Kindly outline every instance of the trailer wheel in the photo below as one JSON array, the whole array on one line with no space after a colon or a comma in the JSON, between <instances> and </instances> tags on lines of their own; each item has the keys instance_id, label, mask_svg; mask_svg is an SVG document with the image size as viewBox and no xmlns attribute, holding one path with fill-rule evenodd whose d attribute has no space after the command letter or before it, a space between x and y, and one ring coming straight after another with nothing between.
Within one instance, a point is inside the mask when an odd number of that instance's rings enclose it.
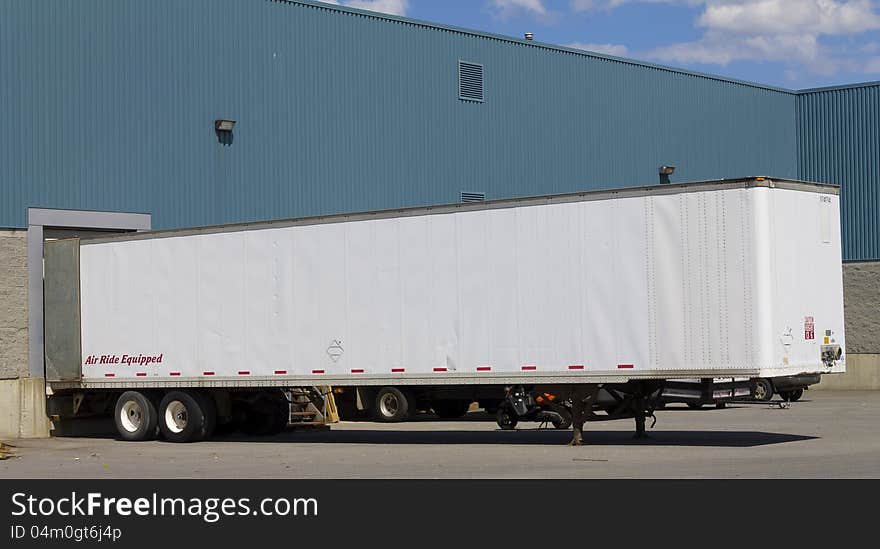
<instances>
[{"instance_id":1,"label":"trailer wheel","mask_svg":"<svg viewBox=\"0 0 880 549\"><path fill-rule=\"evenodd\" d=\"M241 425L241 431L246 435L264 436L277 434L286 428L290 419L290 405L283 393L279 391L277 395L262 395L253 402L245 406L244 419Z\"/></svg>"},{"instance_id":2,"label":"trailer wheel","mask_svg":"<svg viewBox=\"0 0 880 549\"><path fill-rule=\"evenodd\" d=\"M503 430L512 430L516 427L518 420L516 413L508 406L501 406L498 410L496 416L496 420L499 427Z\"/></svg>"},{"instance_id":3,"label":"trailer wheel","mask_svg":"<svg viewBox=\"0 0 880 549\"><path fill-rule=\"evenodd\" d=\"M790 400L791 402L795 402L799 400L803 395L804 391L805 390L801 388L795 390L791 392L790 396Z\"/></svg>"},{"instance_id":4,"label":"trailer wheel","mask_svg":"<svg viewBox=\"0 0 880 549\"><path fill-rule=\"evenodd\" d=\"M755 380L754 394L754 400L765 402L771 400L774 394L771 382L764 378L759 378Z\"/></svg>"},{"instance_id":5,"label":"trailer wheel","mask_svg":"<svg viewBox=\"0 0 880 549\"><path fill-rule=\"evenodd\" d=\"M163 398L160 405L159 423L160 429L165 439L171 442L190 442L199 440L206 431L205 415L201 407L200 398L186 391L170 391Z\"/></svg>"},{"instance_id":6,"label":"trailer wheel","mask_svg":"<svg viewBox=\"0 0 880 549\"><path fill-rule=\"evenodd\" d=\"M126 391L117 400L114 417L116 426L121 438L127 441L141 441L155 439L158 419L156 408L152 401L143 394L136 391Z\"/></svg>"},{"instance_id":7,"label":"trailer wheel","mask_svg":"<svg viewBox=\"0 0 880 549\"><path fill-rule=\"evenodd\" d=\"M406 420L416 410L415 400L411 393L407 392L406 393L395 387L383 387L377 392L375 400L374 412L376 420L382 422L398 422Z\"/></svg>"},{"instance_id":8,"label":"trailer wheel","mask_svg":"<svg viewBox=\"0 0 880 549\"><path fill-rule=\"evenodd\" d=\"M209 439L213 436L217 423L217 415L216 404L212 395L201 392L195 392L193 396L196 398L203 413L204 421L202 428L196 440L205 440Z\"/></svg>"},{"instance_id":9,"label":"trailer wheel","mask_svg":"<svg viewBox=\"0 0 880 549\"><path fill-rule=\"evenodd\" d=\"M470 406L470 401L464 400L439 400L430 404L435 414L442 419L454 419L462 417L467 413Z\"/></svg>"}]
</instances>

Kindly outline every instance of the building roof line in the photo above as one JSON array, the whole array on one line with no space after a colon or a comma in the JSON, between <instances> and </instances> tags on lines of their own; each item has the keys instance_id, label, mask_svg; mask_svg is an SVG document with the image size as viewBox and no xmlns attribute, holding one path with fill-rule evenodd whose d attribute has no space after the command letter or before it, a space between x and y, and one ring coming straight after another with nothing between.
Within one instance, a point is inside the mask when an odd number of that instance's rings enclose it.
<instances>
[{"instance_id":1,"label":"building roof line","mask_svg":"<svg viewBox=\"0 0 880 549\"><path fill-rule=\"evenodd\" d=\"M871 81L867 82L856 83L837 85L797 90L798 95L803 95L822 92L839 90L861 88L876 87L880 87L880 81Z\"/></svg>"},{"instance_id":2,"label":"building roof line","mask_svg":"<svg viewBox=\"0 0 880 549\"><path fill-rule=\"evenodd\" d=\"M500 41L522 46L543 49L614 62L689 76L793 95L801 95L827 91L880 86L880 81L875 81L802 89L790 89L744 80L663 65L553 44L519 38L422 20L333 4L315 0L267 0L275 3L294 4L394 22L448 32L452 32Z\"/></svg>"},{"instance_id":3,"label":"building roof line","mask_svg":"<svg viewBox=\"0 0 880 549\"><path fill-rule=\"evenodd\" d=\"M536 41L530 41L509 36L437 23L411 18L327 3L316 0L266 0L274 3L291 4L326 10L421 27L447 32L452 32L505 42L526 47L531 47L614 62L689 76L793 95L798 95L799 91L755 82L694 71L600 53Z\"/></svg>"}]
</instances>

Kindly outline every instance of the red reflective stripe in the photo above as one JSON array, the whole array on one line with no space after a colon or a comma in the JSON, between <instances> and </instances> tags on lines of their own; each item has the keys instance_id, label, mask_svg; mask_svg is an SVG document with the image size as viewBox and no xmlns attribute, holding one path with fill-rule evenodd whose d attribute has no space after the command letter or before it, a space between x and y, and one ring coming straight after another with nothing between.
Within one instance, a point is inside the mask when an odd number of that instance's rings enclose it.
<instances>
[{"instance_id":1,"label":"red reflective stripe","mask_svg":"<svg viewBox=\"0 0 880 549\"><path fill-rule=\"evenodd\" d=\"M140 377L144 377L148 374L144 372L139 372L135 374L137 375L135 376Z\"/></svg>"},{"instance_id":2,"label":"red reflective stripe","mask_svg":"<svg viewBox=\"0 0 880 549\"><path fill-rule=\"evenodd\" d=\"M434 373L435 372L446 372L447 370L447 368L443 367L437 367L433 368Z\"/></svg>"},{"instance_id":3,"label":"red reflective stripe","mask_svg":"<svg viewBox=\"0 0 880 549\"><path fill-rule=\"evenodd\" d=\"M478 371L490 371L492 367L488 366L480 366L475 369Z\"/></svg>"},{"instance_id":4,"label":"red reflective stripe","mask_svg":"<svg viewBox=\"0 0 880 549\"><path fill-rule=\"evenodd\" d=\"M568 369L573 370L582 370L584 369L584 365L570 365L569 364Z\"/></svg>"},{"instance_id":5,"label":"red reflective stripe","mask_svg":"<svg viewBox=\"0 0 880 549\"><path fill-rule=\"evenodd\" d=\"M115 377L116 374L114 373L105 373L105 377Z\"/></svg>"},{"instance_id":6,"label":"red reflective stripe","mask_svg":"<svg viewBox=\"0 0 880 549\"><path fill-rule=\"evenodd\" d=\"M211 371L207 371L203 372L203 375L207 376L211 376L215 375L215 372Z\"/></svg>"},{"instance_id":7,"label":"red reflective stripe","mask_svg":"<svg viewBox=\"0 0 880 549\"><path fill-rule=\"evenodd\" d=\"M325 370L321 369L319 370L312 370L312 373L315 374L324 374L325 372Z\"/></svg>"},{"instance_id":8,"label":"red reflective stripe","mask_svg":"<svg viewBox=\"0 0 880 549\"><path fill-rule=\"evenodd\" d=\"M632 364L619 364L618 363L617 368L622 369L631 369L635 366Z\"/></svg>"},{"instance_id":9,"label":"red reflective stripe","mask_svg":"<svg viewBox=\"0 0 880 549\"><path fill-rule=\"evenodd\" d=\"M364 369L351 369L351 373L364 373Z\"/></svg>"},{"instance_id":10,"label":"red reflective stripe","mask_svg":"<svg viewBox=\"0 0 880 549\"><path fill-rule=\"evenodd\" d=\"M277 375L282 375L287 374L287 370L276 370L273 372Z\"/></svg>"},{"instance_id":11,"label":"red reflective stripe","mask_svg":"<svg viewBox=\"0 0 880 549\"><path fill-rule=\"evenodd\" d=\"M238 374L241 375L250 375L250 371L239 371Z\"/></svg>"},{"instance_id":12,"label":"red reflective stripe","mask_svg":"<svg viewBox=\"0 0 880 549\"><path fill-rule=\"evenodd\" d=\"M181 375L180 372L170 372L169 376L179 376Z\"/></svg>"},{"instance_id":13,"label":"red reflective stripe","mask_svg":"<svg viewBox=\"0 0 880 549\"><path fill-rule=\"evenodd\" d=\"M537 369L537 367L533 365L526 365L521 367L521 369L525 371L532 371Z\"/></svg>"},{"instance_id":14,"label":"red reflective stripe","mask_svg":"<svg viewBox=\"0 0 880 549\"><path fill-rule=\"evenodd\" d=\"M392 368L391 371L393 373L401 373L405 371L405 369L403 368Z\"/></svg>"}]
</instances>

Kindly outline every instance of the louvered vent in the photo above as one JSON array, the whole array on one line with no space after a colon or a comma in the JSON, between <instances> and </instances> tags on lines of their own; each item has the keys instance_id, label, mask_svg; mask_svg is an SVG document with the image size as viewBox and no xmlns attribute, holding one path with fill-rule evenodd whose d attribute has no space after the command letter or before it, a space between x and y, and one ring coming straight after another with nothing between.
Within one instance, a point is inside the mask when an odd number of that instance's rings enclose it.
<instances>
[{"instance_id":1,"label":"louvered vent","mask_svg":"<svg viewBox=\"0 0 880 549\"><path fill-rule=\"evenodd\" d=\"M459 61L459 96L460 100L477 101L482 102L484 97L483 90L483 65L469 62Z\"/></svg>"},{"instance_id":2,"label":"louvered vent","mask_svg":"<svg viewBox=\"0 0 880 549\"><path fill-rule=\"evenodd\" d=\"M470 192L462 191L460 194L460 202L465 203L480 202L485 200L486 196L484 192Z\"/></svg>"}]
</instances>

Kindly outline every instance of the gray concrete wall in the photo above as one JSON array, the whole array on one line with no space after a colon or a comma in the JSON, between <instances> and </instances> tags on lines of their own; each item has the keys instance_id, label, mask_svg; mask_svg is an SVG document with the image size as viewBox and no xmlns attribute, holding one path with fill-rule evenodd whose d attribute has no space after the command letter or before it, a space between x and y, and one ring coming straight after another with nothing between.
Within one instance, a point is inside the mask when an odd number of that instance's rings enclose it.
<instances>
[{"instance_id":1,"label":"gray concrete wall","mask_svg":"<svg viewBox=\"0 0 880 549\"><path fill-rule=\"evenodd\" d=\"M0 230L0 379L14 379L27 376L28 368L28 319L27 296L28 277L27 266L27 230Z\"/></svg>"},{"instance_id":2,"label":"gray concrete wall","mask_svg":"<svg viewBox=\"0 0 880 549\"><path fill-rule=\"evenodd\" d=\"M841 390L880 390L880 261L844 263L843 269L846 350L847 370L845 374L824 376L817 389Z\"/></svg>"},{"instance_id":3,"label":"gray concrete wall","mask_svg":"<svg viewBox=\"0 0 880 549\"><path fill-rule=\"evenodd\" d=\"M28 281L27 258L27 230L0 230L0 438L28 438L49 436L49 425L45 411L45 384L42 378L28 376Z\"/></svg>"},{"instance_id":4,"label":"gray concrete wall","mask_svg":"<svg viewBox=\"0 0 880 549\"><path fill-rule=\"evenodd\" d=\"M823 376L821 383L815 386L814 389L829 390L880 390L880 354L847 354L847 371L842 374L833 374Z\"/></svg>"},{"instance_id":5,"label":"gray concrete wall","mask_svg":"<svg viewBox=\"0 0 880 549\"><path fill-rule=\"evenodd\" d=\"M848 354L880 354L880 261L867 262L845 263L843 267L846 350Z\"/></svg>"}]
</instances>

